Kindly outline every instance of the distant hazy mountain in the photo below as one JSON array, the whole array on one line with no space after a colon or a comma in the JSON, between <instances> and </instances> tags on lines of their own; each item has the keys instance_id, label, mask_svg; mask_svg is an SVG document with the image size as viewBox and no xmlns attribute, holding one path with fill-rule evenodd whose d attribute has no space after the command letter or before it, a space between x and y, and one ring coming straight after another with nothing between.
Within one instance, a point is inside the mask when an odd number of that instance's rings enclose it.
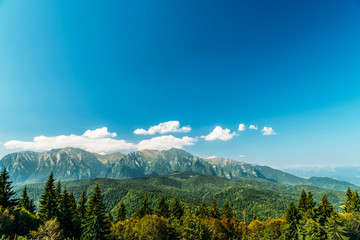
<instances>
[{"instance_id":1,"label":"distant hazy mountain","mask_svg":"<svg viewBox=\"0 0 360 240\"><path fill-rule=\"evenodd\" d=\"M296 166L298 167L287 168L283 170L285 171L295 175L307 178L312 176L317 177L328 177L339 180L346 181L350 182L357 185L360 185L360 166L335 167L313 166Z\"/></svg>"},{"instance_id":2,"label":"distant hazy mountain","mask_svg":"<svg viewBox=\"0 0 360 240\"><path fill-rule=\"evenodd\" d=\"M172 149L165 151L143 150L127 154L115 153L107 155L101 155L88 152L80 149L70 148L62 148L40 153L30 152L23 152L15 153L4 156L0 163L0 167L6 167L10 173L11 179L16 184L43 182L47 179L52 170L56 178L62 180L73 180L97 178L102 177L102 178L125 179L154 176L161 176L175 172L193 172L206 175L218 176L229 179L254 178L259 178L289 185L308 185L338 190L344 190L349 186L352 188L359 188L350 183L327 178L311 178L307 179L298 177L269 167L256 165L223 158L203 158L195 156L183 150L176 149Z\"/></svg>"}]
</instances>

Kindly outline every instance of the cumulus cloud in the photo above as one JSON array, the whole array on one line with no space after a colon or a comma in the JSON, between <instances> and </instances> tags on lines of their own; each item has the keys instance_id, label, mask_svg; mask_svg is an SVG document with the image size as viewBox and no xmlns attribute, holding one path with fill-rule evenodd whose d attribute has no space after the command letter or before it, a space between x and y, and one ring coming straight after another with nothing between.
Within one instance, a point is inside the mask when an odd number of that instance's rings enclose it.
<instances>
[{"instance_id":1,"label":"cumulus cloud","mask_svg":"<svg viewBox=\"0 0 360 240\"><path fill-rule=\"evenodd\" d=\"M238 131L244 131L246 128L245 124L239 124Z\"/></svg>"},{"instance_id":2,"label":"cumulus cloud","mask_svg":"<svg viewBox=\"0 0 360 240\"><path fill-rule=\"evenodd\" d=\"M80 135L71 134L69 135L62 135L50 137L46 136L37 136L31 141L24 141L12 140L4 143L4 146L8 149L39 151L47 151L53 149L68 147L80 148L90 152L95 152L101 154L123 150L139 150L143 149L162 150L166 150L172 148L179 148L181 149L185 146L193 146L197 139L189 137L177 138L171 135L151 138L151 139L141 141L137 144L127 142L124 140L113 139L118 135L115 133L110 133L106 127L93 130L87 130L84 134Z\"/></svg>"},{"instance_id":3,"label":"cumulus cloud","mask_svg":"<svg viewBox=\"0 0 360 240\"><path fill-rule=\"evenodd\" d=\"M250 125L249 128L250 129L254 130L258 130L258 127L254 125Z\"/></svg>"},{"instance_id":4,"label":"cumulus cloud","mask_svg":"<svg viewBox=\"0 0 360 240\"><path fill-rule=\"evenodd\" d=\"M167 150L172 148L176 148L183 149L184 146L189 146L194 145L194 144L197 140L194 138L188 137L186 136L181 138L177 138L171 135L156 137L147 140L143 140L137 144L137 149L142 150L140 149L161 150Z\"/></svg>"},{"instance_id":5,"label":"cumulus cloud","mask_svg":"<svg viewBox=\"0 0 360 240\"><path fill-rule=\"evenodd\" d=\"M245 158L247 156L243 155L239 155L240 158Z\"/></svg>"},{"instance_id":6,"label":"cumulus cloud","mask_svg":"<svg viewBox=\"0 0 360 240\"><path fill-rule=\"evenodd\" d=\"M115 132L113 133L108 132L108 131L107 127L102 127L104 128L100 128L93 130L87 130L82 136L94 139L104 138L111 137L115 137L118 135Z\"/></svg>"},{"instance_id":7,"label":"cumulus cloud","mask_svg":"<svg viewBox=\"0 0 360 240\"><path fill-rule=\"evenodd\" d=\"M134 132L134 134L150 135L153 135L157 133L161 133L161 134L173 132L187 132L191 131L191 127L189 126L184 126L180 128L180 124L179 121L167 121L169 122L164 122L154 126L151 126L148 130L142 129L136 129Z\"/></svg>"},{"instance_id":8,"label":"cumulus cloud","mask_svg":"<svg viewBox=\"0 0 360 240\"><path fill-rule=\"evenodd\" d=\"M209 134L205 136L201 136L201 138L203 138L207 141L212 141L218 139L224 141L230 140L231 139L236 135L235 132L231 133L230 134L230 129L223 129L222 127L218 126L216 126L213 131Z\"/></svg>"},{"instance_id":9,"label":"cumulus cloud","mask_svg":"<svg viewBox=\"0 0 360 240\"><path fill-rule=\"evenodd\" d=\"M263 127L262 131L261 129L262 135L276 135L276 132L271 128L273 127L265 127L267 126Z\"/></svg>"},{"instance_id":10,"label":"cumulus cloud","mask_svg":"<svg viewBox=\"0 0 360 240\"><path fill-rule=\"evenodd\" d=\"M73 134L69 135L61 135L52 137L42 136L38 136L33 139L33 141L24 141L12 140L4 143L4 146L9 149L17 149L39 151L46 151L59 148L68 147L80 148L92 152L99 152L97 153L129 149L133 149L137 146L133 143L129 143L124 140L110 139L112 138L105 137L99 138L102 136L116 136L116 133L108 133L106 128L101 128L103 129L89 130L87 131L81 136Z\"/></svg>"}]
</instances>

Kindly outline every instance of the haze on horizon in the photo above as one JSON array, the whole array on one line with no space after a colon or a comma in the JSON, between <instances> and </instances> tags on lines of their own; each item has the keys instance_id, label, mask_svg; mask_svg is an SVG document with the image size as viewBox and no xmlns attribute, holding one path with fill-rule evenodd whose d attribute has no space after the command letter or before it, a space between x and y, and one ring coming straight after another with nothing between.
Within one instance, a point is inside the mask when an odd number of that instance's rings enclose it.
<instances>
[{"instance_id":1,"label":"haze on horizon","mask_svg":"<svg viewBox=\"0 0 360 240\"><path fill-rule=\"evenodd\" d=\"M141 149L159 149L180 148L199 156L220 156L279 168L299 166L359 166L360 72L358 64L360 60L360 5L358 1L341 2L337 1L236 1L225 2L211 1L110 1L106 3L90 0L34 1L2 0L0 7L0 156L13 152L27 150L40 151L69 146L99 153L135 151Z\"/></svg>"}]
</instances>

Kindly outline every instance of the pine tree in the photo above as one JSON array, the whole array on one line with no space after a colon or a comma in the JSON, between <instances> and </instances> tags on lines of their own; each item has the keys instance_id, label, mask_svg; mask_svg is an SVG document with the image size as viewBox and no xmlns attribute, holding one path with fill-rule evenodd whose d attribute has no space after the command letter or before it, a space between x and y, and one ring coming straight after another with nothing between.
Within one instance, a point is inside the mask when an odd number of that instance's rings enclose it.
<instances>
[{"instance_id":1,"label":"pine tree","mask_svg":"<svg viewBox=\"0 0 360 240\"><path fill-rule=\"evenodd\" d=\"M61 196L61 184L60 179L57 183L57 185L55 189L55 193L56 199L58 202Z\"/></svg>"},{"instance_id":2,"label":"pine tree","mask_svg":"<svg viewBox=\"0 0 360 240\"><path fill-rule=\"evenodd\" d=\"M213 218L219 219L220 217L219 209L217 207L216 201L214 196L213 198L212 205L211 204L210 211L210 216Z\"/></svg>"},{"instance_id":3,"label":"pine tree","mask_svg":"<svg viewBox=\"0 0 360 240\"><path fill-rule=\"evenodd\" d=\"M22 193L20 200L19 198L19 202L18 206L21 208L23 208L27 210L28 212L30 209L30 205L31 203L29 197L27 193L27 189L26 184L25 186Z\"/></svg>"},{"instance_id":4,"label":"pine tree","mask_svg":"<svg viewBox=\"0 0 360 240\"><path fill-rule=\"evenodd\" d=\"M15 194L15 192L11 189L13 189L11 180L10 182L9 180L9 176L7 172L5 166L3 170L0 174L0 206L4 207L2 208L7 208L11 209L14 207L18 204L18 200L17 199L13 199L13 197Z\"/></svg>"},{"instance_id":5,"label":"pine tree","mask_svg":"<svg viewBox=\"0 0 360 240\"><path fill-rule=\"evenodd\" d=\"M354 212L359 212L360 210L360 202L359 195L357 190L355 190L352 197L353 209Z\"/></svg>"},{"instance_id":6,"label":"pine tree","mask_svg":"<svg viewBox=\"0 0 360 240\"><path fill-rule=\"evenodd\" d=\"M345 195L346 197L346 202L344 204L344 210L346 213L350 213L353 212L352 205L353 205L352 200L353 202L353 193L350 188L351 187L348 187Z\"/></svg>"},{"instance_id":7,"label":"pine tree","mask_svg":"<svg viewBox=\"0 0 360 240\"><path fill-rule=\"evenodd\" d=\"M35 213L36 209L35 203L34 202L32 198L30 201L29 210L28 211L33 214Z\"/></svg>"},{"instance_id":8,"label":"pine tree","mask_svg":"<svg viewBox=\"0 0 360 240\"><path fill-rule=\"evenodd\" d=\"M94 193L90 198L88 204L86 208L86 218L82 226L83 231L81 239L86 240L106 240L109 233L109 226L105 212L105 208L101 194L101 191L98 185L96 185Z\"/></svg>"},{"instance_id":9,"label":"pine tree","mask_svg":"<svg viewBox=\"0 0 360 240\"><path fill-rule=\"evenodd\" d=\"M134 216L137 217L141 218L145 216L146 215L151 215L152 213L152 211L149 206L147 195L145 193L145 196L143 202L141 203L141 207L137 210Z\"/></svg>"},{"instance_id":10,"label":"pine tree","mask_svg":"<svg viewBox=\"0 0 360 240\"><path fill-rule=\"evenodd\" d=\"M160 200L157 208L155 212L156 212L156 215L161 216L165 218L169 218L170 217L170 213L168 204L167 204L164 196L163 194Z\"/></svg>"},{"instance_id":11,"label":"pine tree","mask_svg":"<svg viewBox=\"0 0 360 240\"><path fill-rule=\"evenodd\" d=\"M292 200L285 212L285 219L286 223L284 233L284 238L287 239L298 239L298 231L297 226L299 219L298 211L297 210Z\"/></svg>"},{"instance_id":12,"label":"pine tree","mask_svg":"<svg viewBox=\"0 0 360 240\"><path fill-rule=\"evenodd\" d=\"M201 217L199 218L204 218L208 216L209 215L208 210L208 209L205 204L204 201L203 201L201 205L197 210L196 212L196 216Z\"/></svg>"},{"instance_id":13,"label":"pine tree","mask_svg":"<svg viewBox=\"0 0 360 240\"><path fill-rule=\"evenodd\" d=\"M87 198L84 190L83 189L81 196L80 194L80 198L78 202L77 211L78 217L80 221L84 220L85 218L86 210L86 206Z\"/></svg>"},{"instance_id":14,"label":"pine tree","mask_svg":"<svg viewBox=\"0 0 360 240\"><path fill-rule=\"evenodd\" d=\"M59 204L58 209L58 219L61 228L65 237L68 238L72 237L74 223L73 222L73 218L72 213L70 209L70 200L65 186L63 193L60 196L58 204Z\"/></svg>"},{"instance_id":15,"label":"pine tree","mask_svg":"<svg viewBox=\"0 0 360 240\"><path fill-rule=\"evenodd\" d=\"M125 205L121 199L121 201L120 206L117 212L116 219L116 221L124 221L126 218L127 213L126 210Z\"/></svg>"},{"instance_id":16,"label":"pine tree","mask_svg":"<svg viewBox=\"0 0 360 240\"><path fill-rule=\"evenodd\" d=\"M307 205L307 213L306 211L307 216L313 219L315 218L316 212L316 208L315 208L317 204L316 203L311 192L309 191L307 195L306 201Z\"/></svg>"},{"instance_id":17,"label":"pine tree","mask_svg":"<svg viewBox=\"0 0 360 240\"><path fill-rule=\"evenodd\" d=\"M114 220L110 210L109 210L106 217L107 217L107 218L109 222L113 222Z\"/></svg>"},{"instance_id":18,"label":"pine tree","mask_svg":"<svg viewBox=\"0 0 360 240\"><path fill-rule=\"evenodd\" d=\"M328 200L326 194L323 194L321 201L320 201L318 209L317 208L318 219L317 219L319 223L320 223L323 227L324 225L334 212L334 209Z\"/></svg>"},{"instance_id":19,"label":"pine tree","mask_svg":"<svg viewBox=\"0 0 360 240\"><path fill-rule=\"evenodd\" d=\"M47 181L45 186L44 193L41 195L40 200L39 215L42 220L49 220L53 218L57 217L57 202L55 193L54 182L53 174L52 171Z\"/></svg>"},{"instance_id":20,"label":"pine tree","mask_svg":"<svg viewBox=\"0 0 360 240\"><path fill-rule=\"evenodd\" d=\"M226 218L230 219L234 216L232 216L232 211L227 200L226 199L224 206L223 206L221 214L222 218Z\"/></svg>"},{"instance_id":21,"label":"pine tree","mask_svg":"<svg viewBox=\"0 0 360 240\"><path fill-rule=\"evenodd\" d=\"M172 218L180 220L184 213L184 211L180 203L180 202L176 196L174 199L173 205L171 209L171 214L170 214Z\"/></svg>"},{"instance_id":22,"label":"pine tree","mask_svg":"<svg viewBox=\"0 0 360 240\"><path fill-rule=\"evenodd\" d=\"M307 197L307 196L304 189L303 189L299 198L298 203L296 209L297 207L298 212L302 214L306 212L308 210Z\"/></svg>"}]
</instances>

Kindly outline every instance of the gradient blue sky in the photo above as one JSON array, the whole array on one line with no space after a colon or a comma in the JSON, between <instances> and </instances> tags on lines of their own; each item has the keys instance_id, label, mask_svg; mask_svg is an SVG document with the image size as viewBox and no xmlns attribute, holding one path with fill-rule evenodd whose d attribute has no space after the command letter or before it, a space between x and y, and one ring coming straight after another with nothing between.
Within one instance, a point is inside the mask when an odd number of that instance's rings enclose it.
<instances>
[{"instance_id":1,"label":"gradient blue sky","mask_svg":"<svg viewBox=\"0 0 360 240\"><path fill-rule=\"evenodd\" d=\"M138 128L146 128L171 120L179 121L182 126L191 125L192 131L185 133L167 133L177 138L187 136L198 139L194 145L184 147L188 151L201 156L224 156L248 162L280 167L303 164L321 164L360 165L360 140L360 1L311 0L295 1L148 1L36 0L30 1L0 0L0 143L0 156L19 149L9 149L3 144L10 140L31 141L35 136L82 135L86 130L107 127L109 131L118 133L116 138L134 143L162 135L136 135L132 132ZM217 126L235 131L238 135L227 141L207 141L199 136L208 134ZM258 125L259 130L236 131L240 123ZM263 126L272 127L278 135L263 136L260 131Z\"/></svg>"}]
</instances>

